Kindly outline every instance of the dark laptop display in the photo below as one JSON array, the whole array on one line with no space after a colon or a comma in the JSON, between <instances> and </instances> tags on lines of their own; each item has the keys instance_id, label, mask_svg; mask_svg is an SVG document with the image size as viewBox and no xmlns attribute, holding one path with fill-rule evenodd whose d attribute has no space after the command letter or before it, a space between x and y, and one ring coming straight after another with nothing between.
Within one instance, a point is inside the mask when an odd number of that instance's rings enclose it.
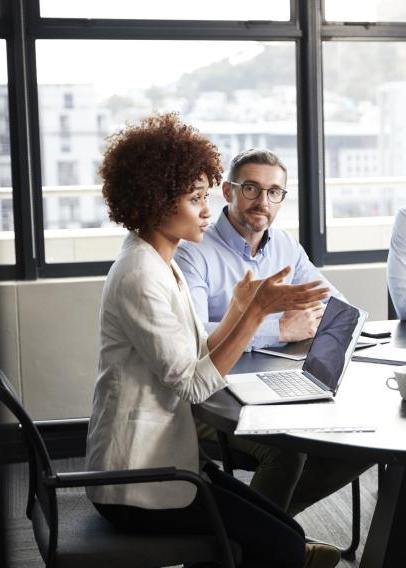
<instances>
[{"instance_id":1,"label":"dark laptop display","mask_svg":"<svg viewBox=\"0 0 406 568\"><path fill-rule=\"evenodd\" d=\"M346 353L353 337L354 331L357 325L360 314L359 310L353 306L339 300L335 298L331 298L320 323L315 337L310 348L303 366L303 371L310 374L328 387L335 394L346 360Z\"/></svg>"},{"instance_id":2,"label":"dark laptop display","mask_svg":"<svg viewBox=\"0 0 406 568\"><path fill-rule=\"evenodd\" d=\"M296 402L308 400L320 400L334 397L353 352L364 322L367 317L367 313L332 296L328 302L314 338L302 368L289 370L252 372L248 373L228 375L227 380L229 390L244 404L275 404L287 402Z\"/></svg>"}]
</instances>

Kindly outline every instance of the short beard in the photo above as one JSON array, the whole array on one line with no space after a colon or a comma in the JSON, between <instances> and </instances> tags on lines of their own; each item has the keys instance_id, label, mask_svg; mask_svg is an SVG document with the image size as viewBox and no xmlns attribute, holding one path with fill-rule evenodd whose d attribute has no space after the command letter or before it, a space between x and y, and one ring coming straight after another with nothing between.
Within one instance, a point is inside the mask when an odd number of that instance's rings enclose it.
<instances>
[{"instance_id":1,"label":"short beard","mask_svg":"<svg viewBox=\"0 0 406 568\"><path fill-rule=\"evenodd\" d=\"M249 230L251 232L255 233L262 232L269 228L272 222L272 218L268 215L264 214L267 218L267 222L265 226L261 225L261 227L253 225L245 216L246 215L240 215L238 219L238 221L244 228Z\"/></svg>"}]
</instances>

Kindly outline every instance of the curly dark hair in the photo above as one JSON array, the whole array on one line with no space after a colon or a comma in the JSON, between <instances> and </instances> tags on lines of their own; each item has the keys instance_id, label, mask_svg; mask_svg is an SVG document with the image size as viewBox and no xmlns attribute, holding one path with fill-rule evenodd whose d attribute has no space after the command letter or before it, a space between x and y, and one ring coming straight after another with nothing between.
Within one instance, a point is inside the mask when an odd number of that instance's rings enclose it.
<instances>
[{"instance_id":1,"label":"curly dark hair","mask_svg":"<svg viewBox=\"0 0 406 568\"><path fill-rule=\"evenodd\" d=\"M217 147L190 125L184 124L176 113L149 116L141 122L139 126L130 126L111 136L99 172L103 182L103 195L107 205L110 219L130 230L144 229L157 226L164 217L176 211L176 206L179 196L190 191L192 185L203 173L207 175L210 187L220 183L223 170Z\"/></svg>"}]
</instances>

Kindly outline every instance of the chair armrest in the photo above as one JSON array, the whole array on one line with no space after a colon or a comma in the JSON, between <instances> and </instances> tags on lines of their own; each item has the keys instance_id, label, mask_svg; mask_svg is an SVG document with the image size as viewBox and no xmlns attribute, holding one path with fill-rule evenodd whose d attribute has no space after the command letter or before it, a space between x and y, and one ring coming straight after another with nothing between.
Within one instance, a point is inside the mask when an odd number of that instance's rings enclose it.
<instances>
[{"instance_id":1,"label":"chair armrest","mask_svg":"<svg viewBox=\"0 0 406 568\"><path fill-rule=\"evenodd\" d=\"M59 473L51 477L44 476L44 483L49 487L55 488L72 487L81 487L101 485L110 485L136 483L171 481L185 481L194 484L201 495L208 519L208 526L212 527L218 542L221 559L221 565L225 568L235 568L234 559L222 519L218 510L216 502L206 483L198 474L185 470L179 470L173 467L164 468L87 472Z\"/></svg>"},{"instance_id":2,"label":"chair armrest","mask_svg":"<svg viewBox=\"0 0 406 568\"><path fill-rule=\"evenodd\" d=\"M55 488L72 487L82 487L104 485L111 485L137 483L160 481L169 481L175 479L177 470L173 467L166 468L143 469L131 470L121 470L101 471L58 473L54 476L44 478L44 482L47 486Z\"/></svg>"}]
</instances>

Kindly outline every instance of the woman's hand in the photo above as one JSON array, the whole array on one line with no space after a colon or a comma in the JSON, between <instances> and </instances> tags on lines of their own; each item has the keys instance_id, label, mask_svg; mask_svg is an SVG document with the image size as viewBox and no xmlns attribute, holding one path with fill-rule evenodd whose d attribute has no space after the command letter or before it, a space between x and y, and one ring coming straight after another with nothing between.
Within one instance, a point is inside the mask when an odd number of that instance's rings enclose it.
<instances>
[{"instance_id":1,"label":"woman's hand","mask_svg":"<svg viewBox=\"0 0 406 568\"><path fill-rule=\"evenodd\" d=\"M233 295L232 299L239 312L243 313L247 307L254 297L259 287L264 281L263 279L255 280L253 278L253 274L251 270L248 270L242 280L238 282L235 286L233 290Z\"/></svg>"},{"instance_id":2,"label":"woman's hand","mask_svg":"<svg viewBox=\"0 0 406 568\"><path fill-rule=\"evenodd\" d=\"M298 285L287 284L283 284L283 279L290 271L290 267L286 267L278 273L268 278L264 279L258 287L256 292L252 300L261 310L263 315L290 310L301 310L313 307L315 302L322 300L328 297L329 287L320 287L321 282L320 280Z\"/></svg>"}]
</instances>

